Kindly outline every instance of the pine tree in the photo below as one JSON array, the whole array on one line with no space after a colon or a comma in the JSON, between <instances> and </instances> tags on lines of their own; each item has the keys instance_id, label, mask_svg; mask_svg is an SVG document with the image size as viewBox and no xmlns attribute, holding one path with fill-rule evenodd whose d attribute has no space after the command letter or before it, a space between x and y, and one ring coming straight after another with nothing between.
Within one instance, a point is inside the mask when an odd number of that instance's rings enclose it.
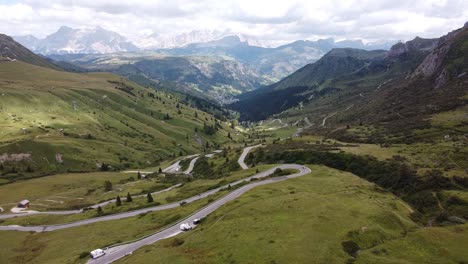
<instances>
[{"instance_id":1,"label":"pine tree","mask_svg":"<svg viewBox=\"0 0 468 264\"><path fill-rule=\"evenodd\" d=\"M141 173L139 170L137 174L137 179L141 179L142 178Z\"/></svg>"},{"instance_id":2,"label":"pine tree","mask_svg":"<svg viewBox=\"0 0 468 264\"><path fill-rule=\"evenodd\" d=\"M122 204L120 196L117 196L116 201L116 206L121 206Z\"/></svg>"},{"instance_id":3,"label":"pine tree","mask_svg":"<svg viewBox=\"0 0 468 264\"><path fill-rule=\"evenodd\" d=\"M98 215L102 215L103 213L103 211L101 207L102 206L98 206L97 209L97 213Z\"/></svg>"},{"instance_id":4,"label":"pine tree","mask_svg":"<svg viewBox=\"0 0 468 264\"><path fill-rule=\"evenodd\" d=\"M158 172L161 173L163 172L161 168L162 167L159 167Z\"/></svg>"},{"instance_id":5,"label":"pine tree","mask_svg":"<svg viewBox=\"0 0 468 264\"><path fill-rule=\"evenodd\" d=\"M107 179L104 183L104 187L105 191L111 191L112 189L112 183L108 180Z\"/></svg>"},{"instance_id":6,"label":"pine tree","mask_svg":"<svg viewBox=\"0 0 468 264\"><path fill-rule=\"evenodd\" d=\"M149 194L148 192L147 197L147 202L150 203L154 202L154 200L150 192Z\"/></svg>"}]
</instances>

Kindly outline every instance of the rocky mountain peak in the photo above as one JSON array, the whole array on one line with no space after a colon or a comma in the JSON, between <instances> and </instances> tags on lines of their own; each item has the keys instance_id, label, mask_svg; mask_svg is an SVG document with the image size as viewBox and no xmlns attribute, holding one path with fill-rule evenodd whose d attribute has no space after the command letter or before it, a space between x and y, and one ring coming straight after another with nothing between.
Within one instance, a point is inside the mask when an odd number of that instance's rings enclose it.
<instances>
[{"instance_id":1,"label":"rocky mountain peak","mask_svg":"<svg viewBox=\"0 0 468 264\"><path fill-rule=\"evenodd\" d=\"M442 86L447 82L451 75L456 75L461 73L457 71L456 73L457 69L452 69L452 71L456 71L451 73L444 64L446 58L451 49L454 48L456 42L466 42L468 39L468 28L466 22L464 27L457 30L453 31L442 37L437 41L435 47L431 51L425 58L422 63L418 66L411 76L412 77L422 76L426 78L429 77L435 77L435 84L436 88ZM460 56L465 56L464 60L465 62L461 62L466 64L466 56L463 50L458 51L460 52L455 52ZM463 68L463 64L459 67L454 68Z\"/></svg>"},{"instance_id":2,"label":"rocky mountain peak","mask_svg":"<svg viewBox=\"0 0 468 264\"><path fill-rule=\"evenodd\" d=\"M400 42L392 46L390 50L388 51L387 56L388 57L396 57L408 52L412 52L416 51L423 52L427 52L431 50L436 46L439 39L427 39L419 37L417 37L412 40L404 43Z\"/></svg>"},{"instance_id":3,"label":"rocky mountain peak","mask_svg":"<svg viewBox=\"0 0 468 264\"><path fill-rule=\"evenodd\" d=\"M51 54L63 54L86 53L90 54L97 53L110 53L126 51L135 51L138 49L124 37L115 32L106 30L101 27L76 29L66 26L62 26L54 33L49 35L43 39L39 39L27 37L14 37L17 41L29 48L34 52L48 55Z\"/></svg>"}]
</instances>

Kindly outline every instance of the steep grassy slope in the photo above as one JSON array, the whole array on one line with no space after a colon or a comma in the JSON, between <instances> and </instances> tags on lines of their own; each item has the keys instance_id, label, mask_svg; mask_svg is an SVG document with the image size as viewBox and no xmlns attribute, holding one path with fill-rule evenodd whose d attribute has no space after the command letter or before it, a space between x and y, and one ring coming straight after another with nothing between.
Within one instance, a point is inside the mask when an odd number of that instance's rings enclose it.
<instances>
[{"instance_id":1,"label":"steep grassy slope","mask_svg":"<svg viewBox=\"0 0 468 264\"><path fill-rule=\"evenodd\" d=\"M58 68L39 56L35 54L18 43L8 36L0 33L0 57L8 58L11 60L15 59L32 64L40 66L54 69L58 69Z\"/></svg>"},{"instance_id":2,"label":"steep grassy slope","mask_svg":"<svg viewBox=\"0 0 468 264\"><path fill-rule=\"evenodd\" d=\"M60 72L16 61L0 63L0 151L2 178L12 179L56 172L90 171L100 169L117 169L154 166L167 157L188 153L198 152L209 144L230 141L227 137L228 124L222 124L211 116L183 104L169 94L140 87L120 77L106 73L79 74Z\"/></svg>"}]
</instances>

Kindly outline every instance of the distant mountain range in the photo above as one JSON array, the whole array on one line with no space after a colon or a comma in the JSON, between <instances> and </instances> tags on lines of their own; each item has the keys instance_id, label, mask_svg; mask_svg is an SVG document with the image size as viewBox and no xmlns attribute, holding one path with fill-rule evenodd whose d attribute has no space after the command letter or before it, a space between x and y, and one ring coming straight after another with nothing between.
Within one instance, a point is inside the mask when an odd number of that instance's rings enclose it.
<instances>
[{"instance_id":1,"label":"distant mountain range","mask_svg":"<svg viewBox=\"0 0 468 264\"><path fill-rule=\"evenodd\" d=\"M65 26L61 26L56 32L41 39L37 38L33 35L19 36L14 37L14 39L34 52L45 55L54 54L68 54L85 53L85 54L125 52L140 50L168 49L184 47L190 44L197 43L206 43L220 40L227 37L236 37L244 43L250 46L268 48L276 46L275 42L269 41L261 40L253 36L233 32L229 30L196 30L187 32L170 34L161 34L155 33L139 38L132 43L123 36L115 32L104 29L100 27L90 28L75 29ZM380 48L387 49L395 42L387 42L379 44L369 44L365 45L361 40L346 40L335 42L331 39L317 41L327 46L333 44L337 47L347 47L369 49L373 49Z\"/></svg>"},{"instance_id":2,"label":"distant mountain range","mask_svg":"<svg viewBox=\"0 0 468 264\"><path fill-rule=\"evenodd\" d=\"M262 41L255 37L243 34L237 34L227 30L222 31L218 30L195 30L187 32L170 34L162 34L154 33L142 38L135 41L135 45L136 45L141 49L166 49L182 47L194 43L203 43L221 39L230 36L237 36L243 41L247 43L252 46L271 47L272 43Z\"/></svg>"},{"instance_id":3,"label":"distant mountain range","mask_svg":"<svg viewBox=\"0 0 468 264\"><path fill-rule=\"evenodd\" d=\"M218 40L201 43L194 43L178 48L157 50L158 53L174 56L210 56L214 55L221 56L228 56L249 64L261 74L267 76L273 80L278 80L293 72L306 64L314 62L322 57L326 53L335 48L352 48L370 50L390 48L389 43L378 45L366 45L361 41L339 41L337 42L332 39L328 39L313 41L302 40L274 48L266 48L249 45L246 41L242 41L238 36L230 36Z\"/></svg>"},{"instance_id":4,"label":"distant mountain range","mask_svg":"<svg viewBox=\"0 0 468 264\"><path fill-rule=\"evenodd\" d=\"M373 44L365 44L360 40L350 40L336 41L332 39L324 39L315 41L301 40L273 48L266 43L253 37L228 31L205 30L176 34L162 35L154 34L133 43L117 33L100 28L75 29L63 26L56 32L42 39L29 35L14 38L33 51L47 56L59 62L53 63L71 71L100 70L111 71L130 78L143 85L154 82L167 81L173 82L174 89L210 98L222 102L231 101L230 97L277 81L307 64L315 62L332 49L345 47L370 50L377 49L388 49L391 43ZM73 64L77 65L86 69L77 68Z\"/></svg>"},{"instance_id":5,"label":"distant mountain range","mask_svg":"<svg viewBox=\"0 0 468 264\"><path fill-rule=\"evenodd\" d=\"M432 39L416 38L408 42L395 44L389 51L381 50L370 51L347 48L337 48L330 51L316 62L307 65L278 82L238 96L239 101L231 105L232 109L240 112L242 120L261 120L272 116L276 118L301 119L307 117L314 125L312 129L323 131L328 116L328 127L335 132L339 130L344 141L349 135L344 124L370 123L394 132L427 128L430 115L463 107L466 103L468 67L468 23L463 27L440 38ZM399 135L395 142L411 142L410 138ZM376 137L383 137L375 131Z\"/></svg>"},{"instance_id":6,"label":"distant mountain range","mask_svg":"<svg viewBox=\"0 0 468 264\"><path fill-rule=\"evenodd\" d=\"M126 38L114 32L106 30L100 27L92 28L78 29L62 26L59 30L43 39L39 39L31 35L14 37L15 40L33 51L44 55L53 54L66 54L75 53L98 54L120 52L137 51L138 49L135 45L126 40Z\"/></svg>"}]
</instances>

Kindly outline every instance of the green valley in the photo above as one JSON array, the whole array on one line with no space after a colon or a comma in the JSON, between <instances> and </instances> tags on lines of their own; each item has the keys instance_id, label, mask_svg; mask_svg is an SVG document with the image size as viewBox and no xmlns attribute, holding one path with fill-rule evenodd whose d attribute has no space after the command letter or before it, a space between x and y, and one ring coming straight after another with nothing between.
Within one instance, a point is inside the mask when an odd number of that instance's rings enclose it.
<instances>
[{"instance_id":1,"label":"green valley","mask_svg":"<svg viewBox=\"0 0 468 264\"><path fill-rule=\"evenodd\" d=\"M468 23L456 29L465 18L468 5L462 1L349 3L301 1L295 2L170 2L146 3L98 0L87 3L17 1L0 2L0 29L14 38L0 33L0 264L63 264L155 263L182 264L293 263L468 264Z\"/></svg>"}]
</instances>

